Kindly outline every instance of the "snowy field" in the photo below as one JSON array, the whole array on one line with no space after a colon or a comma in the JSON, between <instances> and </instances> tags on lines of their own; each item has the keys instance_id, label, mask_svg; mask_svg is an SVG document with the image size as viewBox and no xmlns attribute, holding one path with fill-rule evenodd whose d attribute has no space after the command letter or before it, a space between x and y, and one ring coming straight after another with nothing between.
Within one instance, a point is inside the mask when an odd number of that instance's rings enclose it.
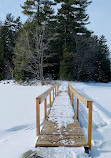
<instances>
[{"instance_id":1,"label":"snowy field","mask_svg":"<svg viewBox=\"0 0 111 158\"><path fill-rule=\"evenodd\" d=\"M35 98L49 88L52 85L46 86L24 86L18 85L12 82L9 84L4 84L1 81L0 86L0 158L21 158L22 154L27 151L31 149L31 150L35 150L36 134L35 121L36 115L35 102ZM90 153L90 157L105 158L111 158L111 83L101 84L103 83L89 83L71 82L74 88L75 88L85 95L90 97L94 101L93 108L93 120L92 143L92 149ZM61 147L59 148L53 148L45 149L47 148L36 149L38 153L40 152L46 158L85 158L89 156L84 153L84 148L69 148ZM84 134L87 138L87 110L81 103L79 107L80 107L79 120ZM43 103L41 106L41 127L43 122L44 110ZM63 91L67 89L67 82L62 82L60 87Z\"/></svg>"}]
</instances>

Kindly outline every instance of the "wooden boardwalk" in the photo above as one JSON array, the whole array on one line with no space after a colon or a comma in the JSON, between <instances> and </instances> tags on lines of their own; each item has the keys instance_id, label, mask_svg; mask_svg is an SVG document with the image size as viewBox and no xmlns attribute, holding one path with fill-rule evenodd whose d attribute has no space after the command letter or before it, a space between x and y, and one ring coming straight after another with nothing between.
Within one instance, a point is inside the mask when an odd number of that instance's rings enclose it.
<instances>
[{"instance_id":1,"label":"wooden boardwalk","mask_svg":"<svg viewBox=\"0 0 111 158\"><path fill-rule=\"evenodd\" d=\"M78 112L75 115L74 110L74 109L72 105L74 104L73 100L73 98L71 102L71 90L68 95L68 92L57 92L57 88L55 91L55 98L54 95L54 90L53 93L53 98L54 100L52 105L51 98L51 93L50 96L50 110L48 116L46 110L47 105L46 102L46 97L45 100L45 119L41 132L37 133L38 137L36 144L36 148L38 146L44 147L42 146L50 147L67 146L74 147L81 146L88 147L91 149L89 144L85 139L82 131L77 118L78 118ZM37 120L38 123L38 119L40 123L39 117ZM40 96L39 99L40 101ZM78 108L76 109L78 110ZM78 102L77 103L78 105Z\"/></svg>"}]
</instances>

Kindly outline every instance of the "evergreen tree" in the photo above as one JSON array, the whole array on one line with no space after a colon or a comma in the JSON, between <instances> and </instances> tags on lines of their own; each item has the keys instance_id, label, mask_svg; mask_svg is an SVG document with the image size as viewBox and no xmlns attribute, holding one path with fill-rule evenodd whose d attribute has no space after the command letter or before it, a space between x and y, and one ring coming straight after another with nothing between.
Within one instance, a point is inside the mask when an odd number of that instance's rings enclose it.
<instances>
[{"instance_id":1,"label":"evergreen tree","mask_svg":"<svg viewBox=\"0 0 111 158\"><path fill-rule=\"evenodd\" d=\"M51 7L56 4L49 0L27 0L24 2L24 6L22 6L23 12L25 15L29 16L30 20L31 19L39 25L41 25L41 23L46 22L52 21L50 20L54 18L54 9Z\"/></svg>"},{"instance_id":2,"label":"evergreen tree","mask_svg":"<svg viewBox=\"0 0 111 158\"><path fill-rule=\"evenodd\" d=\"M85 25L88 24L88 20L89 18L87 14L86 15L86 10L87 6L92 2L88 2L87 0L69 0L71 1L63 0L54 0L58 3L61 3L61 7L58 11L57 18L58 24L58 28L57 30L60 35L60 39L62 42L62 51L63 55L61 53L61 60L62 64L60 67L60 76L62 71L67 72L65 69L67 67L62 63L65 63L64 59L62 57L63 56L67 54L67 59L68 57L68 52L73 54L72 59L69 59L69 61L74 59L76 51L75 46L76 48L76 43L75 38L76 36L85 35L89 36L91 33L86 29ZM73 64L71 68L70 70L74 69L74 64ZM74 61L72 62L74 63ZM62 69L61 67L62 66Z\"/></svg>"},{"instance_id":3,"label":"evergreen tree","mask_svg":"<svg viewBox=\"0 0 111 158\"><path fill-rule=\"evenodd\" d=\"M107 45L104 36L101 36L99 39L97 36L85 37L84 36L76 40L76 47L77 53L75 57L76 63L76 67L77 73L76 71L77 79L78 80L87 81L91 81L108 82L110 79L110 62L109 53L110 53Z\"/></svg>"},{"instance_id":4,"label":"evergreen tree","mask_svg":"<svg viewBox=\"0 0 111 158\"><path fill-rule=\"evenodd\" d=\"M94 56L94 66L95 68L94 75L95 73L94 77L95 75L95 80L101 82L108 82L110 79L110 61L109 57L110 53L109 49L106 43L107 42L104 36L103 35L98 39L97 44L96 50Z\"/></svg>"},{"instance_id":5,"label":"evergreen tree","mask_svg":"<svg viewBox=\"0 0 111 158\"><path fill-rule=\"evenodd\" d=\"M0 31L0 56L2 60L1 64L2 64L0 73L1 79L5 79L4 78L8 79L13 77L13 59L15 43L17 35L17 31L20 26L21 26L20 17L18 17L18 18L14 20L14 18L11 14L7 14L6 19L4 23L5 24L2 24Z\"/></svg>"}]
</instances>

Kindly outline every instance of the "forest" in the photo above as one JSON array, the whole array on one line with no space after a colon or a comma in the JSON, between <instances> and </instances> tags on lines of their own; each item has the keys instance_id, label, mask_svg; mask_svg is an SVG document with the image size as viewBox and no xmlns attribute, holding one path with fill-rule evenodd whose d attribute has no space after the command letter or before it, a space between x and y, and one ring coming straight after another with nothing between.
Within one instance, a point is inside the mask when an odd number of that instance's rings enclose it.
<instances>
[{"instance_id":1,"label":"forest","mask_svg":"<svg viewBox=\"0 0 111 158\"><path fill-rule=\"evenodd\" d=\"M104 34L100 38L91 31L87 29L87 25L91 22L87 13L87 8L91 3L91 1L85 0L52 0L26 0L23 6L21 6L23 14L27 15L27 20L23 24L20 17L15 18L11 13L7 14L6 18L4 22L0 21L0 80L7 79L14 79L18 81L27 81L31 79L41 80L42 85L44 79L49 78L55 80L59 79L61 80L84 81L107 82L111 81L111 67L110 52Z\"/></svg>"}]
</instances>

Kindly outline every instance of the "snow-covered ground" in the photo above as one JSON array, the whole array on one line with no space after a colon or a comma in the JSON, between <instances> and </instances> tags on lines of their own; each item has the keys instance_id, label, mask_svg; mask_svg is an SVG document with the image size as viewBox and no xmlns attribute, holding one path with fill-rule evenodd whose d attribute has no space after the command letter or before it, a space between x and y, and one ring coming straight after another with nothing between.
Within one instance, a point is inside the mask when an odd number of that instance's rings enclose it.
<instances>
[{"instance_id":1,"label":"snow-covered ground","mask_svg":"<svg viewBox=\"0 0 111 158\"><path fill-rule=\"evenodd\" d=\"M22 154L26 151L30 150L34 150L35 143L37 138L36 137L35 119L36 115L35 102L35 98L49 88L51 86L24 86L18 85L12 82L9 84L4 84L1 81L0 86L0 158L20 158ZM111 83L101 84L103 83L89 83L71 82L74 88L75 88L85 95L90 97L94 101L93 108L93 121L92 144L92 149L90 153L90 157L107 158L111 158L111 104L110 106L111 98ZM83 148L70 148L61 147L57 148L48 148L50 149L41 148L35 149L39 152L44 154L44 158L47 158L52 155L53 158L82 158L89 157L84 152ZM80 109L79 118L82 129L84 133L85 137L87 137L87 111L85 107L80 103ZM67 82L61 82L60 90L67 90ZM41 127L44 115L44 108L42 103L41 108Z\"/></svg>"},{"instance_id":2,"label":"snow-covered ground","mask_svg":"<svg viewBox=\"0 0 111 158\"><path fill-rule=\"evenodd\" d=\"M25 86L17 85L12 82L9 84L4 84L2 83L4 82L0 83L0 158L19 158L22 153L35 146L36 138L36 130L35 126L36 112L36 97L38 96L50 87L51 86L39 86L41 85L35 86ZM42 108L41 110L42 115L43 115Z\"/></svg>"},{"instance_id":3,"label":"snow-covered ground","mask_svg":"<svg viewBox=\"0 0 111 158\"><path fill-rule=\"evenodd\" d=\"M89 97L94 102L93 105L93 118L92 143L92 148L91 153L90 153L92 157L107 158L111 158L111 82L103 84L104 83L81 83L71 82L72 86L81 92L83 94ZM81 104L80 109L80 115L79 119L81 124L82 129L85 135L86 138L87 134L87 111L85 107Z\"/></svg>"}]
</instances>

